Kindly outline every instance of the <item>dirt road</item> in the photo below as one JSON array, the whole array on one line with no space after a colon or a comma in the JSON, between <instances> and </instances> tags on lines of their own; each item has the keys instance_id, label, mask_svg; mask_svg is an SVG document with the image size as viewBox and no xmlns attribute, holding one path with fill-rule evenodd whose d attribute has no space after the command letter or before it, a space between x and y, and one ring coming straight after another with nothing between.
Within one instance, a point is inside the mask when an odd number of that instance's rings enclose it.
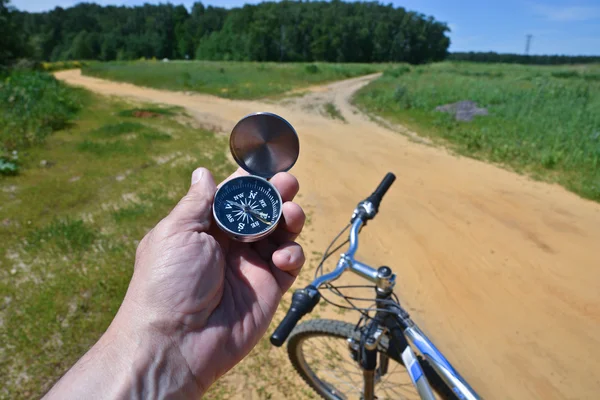
<instances>
[{"instance_id":1,"label":"dirt road","mask_svg":"<svg viewBox=\"0 0 600 400\"><path fill-rule=\"evenodd\" d=\"M363 77L336 83L315 91L302 100L295 99L277 104L227 100L209 96L160 91L80 76L78 71L57 72L58 79L107 95L128 96L136 99L182 106L201 121L228 132L239 118L253 111L271 111L282 115L295 126L301 138L301 157L292 172L300 179L302 196L299 201L311 215L310 232L303 237L307 253L321 251L339 228L345 224L356 202L370 193L387 171L394 171L398 179L383 202L379 216L364 230L358 255L366 263L390 265L398 275L397 292L417 322L484 398L513 399L597 398L600 393L600 216L600 205L581 199L558 186L537 182L488 164L452 155L445 150L417 143L372 121L352 108L347 101L353 92L374 77ZM333 101L349 123L331 120L319 114L318 102Z\"/></svg>"}]
</instances>

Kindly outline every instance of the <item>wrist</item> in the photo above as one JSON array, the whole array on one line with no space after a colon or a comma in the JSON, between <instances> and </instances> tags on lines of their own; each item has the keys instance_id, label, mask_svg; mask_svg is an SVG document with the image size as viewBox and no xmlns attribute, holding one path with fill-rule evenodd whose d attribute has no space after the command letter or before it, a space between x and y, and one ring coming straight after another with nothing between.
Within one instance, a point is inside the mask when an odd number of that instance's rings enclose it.
<instances>
[{"instance_id":1,"label":"wrist","mask_svg":"<svg viewBox=\"0 0 600 400\"><path fill-rule=\"evenodd\" d=\"M105 351L109 346L118 358L115 363L124 379L119 379L119 398L164 398L172 396L179 398L191 398L198 399L203 395L204 389L198 382L191 370L176 341L162 332L151 324L140 321L140 317L131 315L122 307L109 328L97 345Z\"/></svg>"}]
</instances>

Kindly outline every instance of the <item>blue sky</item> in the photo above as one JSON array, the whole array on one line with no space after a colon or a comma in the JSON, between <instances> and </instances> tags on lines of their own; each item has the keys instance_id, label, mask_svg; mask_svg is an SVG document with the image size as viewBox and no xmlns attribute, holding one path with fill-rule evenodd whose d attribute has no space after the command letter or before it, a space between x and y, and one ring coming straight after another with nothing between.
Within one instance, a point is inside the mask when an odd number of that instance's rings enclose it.
<instances>
[{"instance_id":1,"label":"blue sky","mask_svg":"<svg viewBox=\"0 0 600 400\"><path fill-rule=\"evenodd\" d=\"M600 55L600 0L584 0L578 1L558 0L538 0L526 1L504 0L464 0L460 1L446 0L386 0L386 4L390 3L433 16L437 19L448 23L452 30L450 51L489 51L519 53L524 51L526 34L532 34L531 54ZM77 4L79 0L12 0L12 4L21 10L42 11L51 9L56 6L67 7ZM246 0L204 0L204 4L227 7L234 7L249 3L259 3L260 1ZM137 5L146 2L159 4L160 0L96 0L100 4ZM173 0L174 5L182 3L190 8L194 0Z\"/></svg>"}]
</instances>

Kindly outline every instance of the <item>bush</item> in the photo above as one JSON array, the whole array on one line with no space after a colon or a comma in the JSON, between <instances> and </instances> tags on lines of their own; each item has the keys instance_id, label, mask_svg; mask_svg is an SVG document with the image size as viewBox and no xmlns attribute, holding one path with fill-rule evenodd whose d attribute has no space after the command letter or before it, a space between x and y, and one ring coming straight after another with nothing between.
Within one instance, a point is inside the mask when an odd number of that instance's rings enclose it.
<instances>
[{"instance_id":1,"label":"bush","mask_svg":"<svg viewBox=\"0 0 600 400\"><path fill-rule=\"evenodd\" d=\"M47 72L52 72L69 69L76 69L84 67L89 65L93 62L85 61L80 61L74 60L76 61L67 61L49 62L45 62L41 63L41 69Z\"/></svg>"},{"instance_id":2,"label":"bush","mask_svg":"<svg viewBox=\"0 0 600 400\"><path fill-rule=\"evenodd\" d=\"M54 131L66 127L77 111L81 109L83 101L83 90L71 88L59 82L53 77L42 72L22 71L16 71L9 75L0 78L0 151L8 152L44 142L45 138Z\"/></svg>"},{"instance_id":3,"label":"bush","mask_svg":"<svg viewBox=\"0 0 600 400\"><path fill-rule=\"evenodd\" d=\"M401 66L385 70L383 74L386 76L397 78L411 71L410 67L405 65L401 65Z\"/></svg>"},{"instance_id":4,"label":"bush","mask_svg":"<svg viewBox=\"0 0 600 400\"><path fill-rule=\"evenodd\" d=\"M315 74L319 72L319 70L318 66L313 64L310 64L305 66L305 71L310 74Z\"/></svg>"}]
</instances>

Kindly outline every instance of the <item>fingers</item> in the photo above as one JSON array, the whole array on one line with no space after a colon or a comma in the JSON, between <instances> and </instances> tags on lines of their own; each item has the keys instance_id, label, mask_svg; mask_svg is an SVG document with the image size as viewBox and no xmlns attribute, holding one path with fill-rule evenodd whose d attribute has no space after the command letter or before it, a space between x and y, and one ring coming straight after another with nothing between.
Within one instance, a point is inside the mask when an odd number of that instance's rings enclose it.
<instances>
[{"instance_id":1,"label":"fingers","mask_svg":"<svg viewBox=\"0 0 600 400\"><path fill-rule=\"evenodd\" d=\"M280 194L284 203L290 201L295 197L299 190L299 185L298 181L294 176L286 172L282 172L275 175L269 182L276 187Z\"/></svg>"},{"instance_id":2,"label":"fingers","mask_svg":"<svg viewBox=\"0 0 600 400\"><path fill-rule=\"evenodd\" d=\"M275 243L280 244L290 241L294 241L298 236L300 234L305 223L306 217L302 209L298 204L291 202L286 202L283 206L283 217L275 232L273 233L272 238Z\"/></svg>"},{"instance_id":3,"label":"fingers","mask_svg":"<svg viewBox=\"0 0 600 400\"><path fill-rule=\"evenodd\" d=\"M166 219L166 221L170 226L174 226L178 229L200 231L204 231L208 230L211 220L211 208L216 188L211 172L204 168L198 168L193 172L191 181L192 183L188 192L179 202Z\"/></svg>"},{"instance_id":4,"label":"fingers","mask_svg":"<svg viewBox=\"0 0 600 400\"><path fill-rule=\"evenodd\" d=\"M279 247L272 255L272 263L271 271L277 282L282 295L290 288L300 271L305 261L305 257L301 246L296 243L288 242Z\"/></svg>"},{"instance_id":5,"label":"fingers","mask_svg":"<svg viewBox=\"0 0 600 400\"><path fill-rule=\"evenodd\" d=\"M298 244L293 242L289 242L282 245L273 253L272 258L273 264L279 269L286 272L295 277L299 272L305 261L305 258L302 247Z\"/></svg>"}]
</instances>

